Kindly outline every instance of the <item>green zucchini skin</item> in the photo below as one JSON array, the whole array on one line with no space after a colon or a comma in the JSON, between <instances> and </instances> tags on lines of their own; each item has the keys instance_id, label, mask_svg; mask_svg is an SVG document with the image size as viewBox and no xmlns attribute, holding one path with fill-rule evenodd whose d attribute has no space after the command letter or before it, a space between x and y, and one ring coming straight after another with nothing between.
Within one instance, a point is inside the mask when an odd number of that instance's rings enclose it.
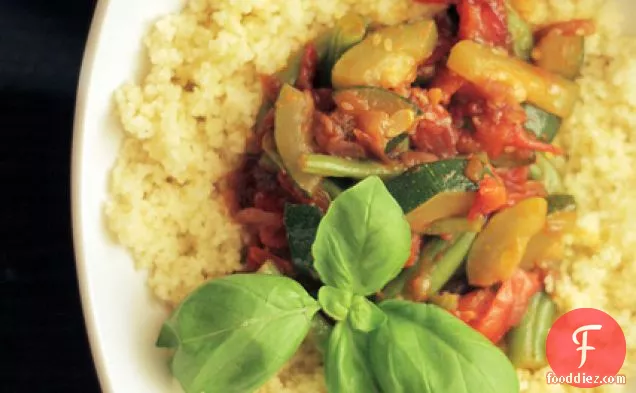
<instances>
[{"instance_id":1,"label":"green zucchini skin","mask_svg":"<svg viewBox=\"0 0 636 393\"><path fill-rule=\"evenodd\" d=\"M468 160L461 158L454 159L442 160L418 166L386 182L386 187L402 208L405 214L410 212L425 203L439 193L448 192L463 192L476 191L479 186L464 175Z\"/></svg>"},{"instance_id":2,"label":"green zucchini skin","mask_svg":"<svg viewBox=\"0 0 636 393\"><path fill-rule=\"evenodd\" d=\"M322 215L320 209L312 205L298 205L286 204L284 214L284 219L291 256L291 261L295 269L302 274L316 279L319 277L313 267L314 260L312 255L311 250Z\"/></svg>"},{"instance_id":3,"label":"green zucchini skin","mask_svg":"<svg viewBox=\"0 0 636 393\"><path fill-rule=\"evenodd\" d=\"M527 118L524 127L533 134L540 140L544 142L551 143L556 136L561 126L562 122L561 118L555 115L545 111L529 103L524 103L523 107L526 113Z\"/></svg>"},{"instance_id":4,"label":"green zucchini skin","mask_svg":"<svg viewBox=\"0 0 636 393\"><path fill-rule=\"evenodd\" d=\"M572 211L576 210L576 202L575 198L571 195L565 194L553 194L546 197L548 204L548 214L550 214L562 211Z\"/></svg>"},{"instance_id":5,"label":"green zucchini skin","mask_svg":"<svg viewBox=\"0 0 636 393\"><path fill-rule=\"evenodd\" d=\"M398 154L409 150L409 136L407 133L403 133L389 140L386 146L385 151L386 154Z\"/></svg>"}]
</instances>

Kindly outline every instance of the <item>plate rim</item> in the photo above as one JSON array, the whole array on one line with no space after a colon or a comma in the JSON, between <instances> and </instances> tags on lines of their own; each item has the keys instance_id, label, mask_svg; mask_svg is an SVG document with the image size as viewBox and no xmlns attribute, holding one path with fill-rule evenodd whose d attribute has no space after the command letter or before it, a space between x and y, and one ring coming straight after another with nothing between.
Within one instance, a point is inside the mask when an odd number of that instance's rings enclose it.
<instances>
[{"instance_id":1,"label":"plate rim","mask_svg":"<svg viewBox=\"0 0 636 393\"><path fill-rule=\"evenodd\" d=\"M112 382L106 370L106 359L97 335L97 324L95 314L88 284L87 261L84 248L84 228L81 207L83 198L81 190L82 182L82 160L84 143L86 111L88 95L90 88L99 40L103 31L102 27L104 22L110 0L97 0L91 21L82 59L76 94L71 157L71 215L72 237L76 272L83 316L93 364L100 387L105 392L113 392Z\"/></svg>"}]
</instances>

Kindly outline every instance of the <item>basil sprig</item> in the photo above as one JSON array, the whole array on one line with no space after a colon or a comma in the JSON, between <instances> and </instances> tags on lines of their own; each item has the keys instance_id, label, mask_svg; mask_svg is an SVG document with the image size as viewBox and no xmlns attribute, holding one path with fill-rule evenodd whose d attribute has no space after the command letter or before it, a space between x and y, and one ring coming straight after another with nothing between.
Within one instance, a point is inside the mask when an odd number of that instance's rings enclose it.
<instances>
[{"instance_id":1,"label":"basil sprig","mask_svg":"<svg viewBox=\"0 0 636 393\"><path fill-rule=\"evenodd\" d=\"M376 305L366 297L378 291L399 274L410 252L410 229L402 211L378 177L369 177L340 195L320 222L312 248L314 267L325 286L319 289L317 302L296 282L287 277L255 274L232 275L207 282L185 299L163 326L157 345L174 349L171 370L187 393L239 393L253 391L274 375L295 353L311 327L312 319L320 309L336 321L329 337L325 354L325 374L329 393L401 393L420 392L507 393L519 391L515 370L500 350L461 321L435 306L402 301L388 301Z\"/></svg>"},{"instance_id":2,"label":"basil sprig","mask_svg":"<svg viewBox=\"0 0 636 393\"><path fill-rule=\"evenodd\" d=\"M356 294L366 296L378 291L399 274L410 253L410 228L400 207L378 177L371 177L341 194L332 205L320 224L312 249L315 260L315 267L325 285L350 290Z\"/></svg>"}]
</instances>

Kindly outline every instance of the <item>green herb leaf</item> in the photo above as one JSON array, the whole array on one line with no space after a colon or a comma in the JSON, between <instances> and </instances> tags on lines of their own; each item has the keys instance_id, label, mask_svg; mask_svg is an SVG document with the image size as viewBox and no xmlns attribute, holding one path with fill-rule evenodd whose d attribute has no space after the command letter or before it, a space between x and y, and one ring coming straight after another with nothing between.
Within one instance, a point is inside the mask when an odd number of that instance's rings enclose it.
<instances>
[{"instance_id":1,"label":"green herb leaf","mask_svg":"<svg viewBox=\"0 0 636 393\"><path fill-rule=\"evenodd\" d=\"M347 322L339 322L333 330L329 340L327 351L325 358L325 375L329 393L350 393L354 392L367 393L379 393L370 365L368 361L367 335L356 332Z\"/></svg>"},{"instance_id":2,"label":"green herb leaf","mask_svg":"<svg viewBox=\"0 0 636 393\"><path fill-rule=\"evenodd\" d=\"M270 378L292 357L309 331L313 316L319 309L317 302L297 283L291 279L280 276L256 274L236 274L208 282L189 295L175 311L162 330L158 345L177 346L171 362L172 373L179 381L186 392L199 393L204 392L242 393L256 389Z\"/></svg>"},{"instance_id":3,"label":"green herb leaf","mask_svg":"<svg viewBox=\"0 0 636 393\"><path fill-rule=\"evenodd\" d=\"M314 266L325 285L350 290L356 294L366 296L379 290L400 272L409 255L411 239L409 226L400 207L378 177L369 177L341 194L331 205L330 209L320 223L312 250L315 260Z\"/></svg>"},{"instance_id":4,"label":"green herb leaf","mask_svg":"<svg viewBox=\"0 0 636 393\"><path fill-rule=\"evenodd\" d=\"M318 293L318 300L320 305L324 312L337 321L342 321L346 319L349 313L354 295L351 291L328 286L322 286Z\"/></svg>"},{"instance_id":5,"label":"green herb leaf","mask_svg":"<svg viewBox=\"0 0 636 393\"><path fill-rule=\"evenodd\" d=\"M394 393L405 393L418 392L425 393L442 392L465 393L510 393L519 391L519 384L515 370L503 352L480 334L449 313L436 306L396 300L383 302L380 307L388 316L388 322L370 334L369 344L371 364L382 391Z\"/></svg>"},{"instance_id":6,"label":"green herb leaf","mask_svg":"<svg viewBox=\"0 0 636 393\"><path fill-rule=\"evenodd\" d=\"M355 295L353 299L348 317L349 322L354 329L363 332L367 333L376 329L386 321L386 316L380 308L363 296Z\"/></svg>"}]
</instances>

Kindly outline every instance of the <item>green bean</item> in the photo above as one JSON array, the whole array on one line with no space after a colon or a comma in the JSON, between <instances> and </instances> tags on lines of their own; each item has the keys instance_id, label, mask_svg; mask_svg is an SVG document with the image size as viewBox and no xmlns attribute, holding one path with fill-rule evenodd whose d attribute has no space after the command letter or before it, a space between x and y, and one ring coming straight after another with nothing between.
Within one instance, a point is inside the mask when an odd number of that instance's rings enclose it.
<instances>
[{"instance_id":1,"label":"green bean","mask_svg":"<svg viewBox=\"0 0 636 393\"><path fill-rule=\"evenodd\" d=\"M332 181L328 179L323 179L321 184L324 191L326 191L332 199L334 199L339 195L341 194L343 190L336 184Z\"/></svg>"},{"instance_id":2,"label":"green bean","mask_svg":"<svg viewBox=\"0 0 636 393\"><path fill-rule=\"evenodd\" d=\"M332 156L315 154L309 154L301 158L300 166L303 172L310 174L328 177L340 177L360 179L375 175L384 178L388 178L396 176L407 170L402 165L391 166L371 161L359 161Z\"/></svg>"},{"instance_id":3,"label":"green bean","mask_svg":"<svg viewBox=\"0 0 636 393\"><path fill-rule=\"evenodd\" d=\"M406 285L420 269L424 264L432 263L433 260L448 247L449 243L450 242L437 238L428 242L420 254L420 255L416 263L411 267L404 269L396 278L389 282L381 292L380 297L384 299L402 298L406 295L409 298L409 289Z\"/></svg>"},{"instance_id":4,"label":"green bean","mask_svg":"<svg viewBox=\"0 0 636 393\"><path fill-rule=\"evenodd\" d=\"M425 263L421 267L413 286L413 296L415 300L424 300L436 295L451 278L461 266L473 243L477 234L474 232L468 232L458 236L445 250L432 257L427 258Z\"/></svg>"},{"instance_id":5,"label":"green bean","mask_svg":"<svg viewBox=\"0 0 636 393\"><path fill-rule=\"evenodd\" d=\"M534 44L533 36L531 27L521 17L511 5L507 4L508 29L512 37L514 54L519 58L527 61L530 57L531 52Z\"/></svg>"},{"instance_id":6,"label":"green bean","mask_svg":"<svg viewBox=\"0 0 636 393\"><path fill-rule=\"evenodd\" d=\"M527 311L521 323L510 332L508 336L508 355L511 361L517 368L521 368L533 370L539 369L547 364L545 350L545 346L549 330L553 323L556 313L556 306L547 294L542 292L535 295L531 300Z\"/></svg>"}]
</instances>

